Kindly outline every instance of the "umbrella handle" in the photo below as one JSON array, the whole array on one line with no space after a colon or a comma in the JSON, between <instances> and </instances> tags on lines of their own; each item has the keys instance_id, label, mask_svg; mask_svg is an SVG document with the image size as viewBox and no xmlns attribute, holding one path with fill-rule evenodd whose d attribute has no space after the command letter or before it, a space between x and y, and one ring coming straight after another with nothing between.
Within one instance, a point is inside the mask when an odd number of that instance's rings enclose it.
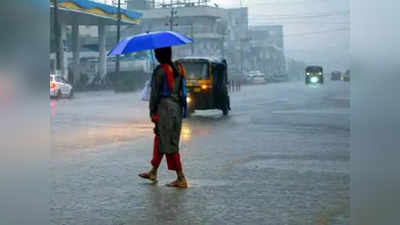
<instances>
[{"instance_id":1,"label":"umbrella handle","mask_svg":"<svg viewBox=\"0 0 400 225\"><path fill-rule=\"evenodd\" d=\"M153 52L154 51L150 50L151 60L152 66L152 70L156 69L155 68L155 64L154 59Z\"/></svg>"}]
</instances>

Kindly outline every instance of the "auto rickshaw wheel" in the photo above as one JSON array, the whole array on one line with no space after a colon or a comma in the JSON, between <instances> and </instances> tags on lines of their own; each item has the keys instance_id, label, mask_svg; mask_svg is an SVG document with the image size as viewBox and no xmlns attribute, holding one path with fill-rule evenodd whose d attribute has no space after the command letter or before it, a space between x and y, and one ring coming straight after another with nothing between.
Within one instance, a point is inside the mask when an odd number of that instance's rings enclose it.
<instances>
[{"instance_id":1,"label":"auto rickshaw wheel","mask_svg":"<svg viewBox=\"0 0 400 225\"><path fill-rule=\"evenodd\" d=\"M59 100L62 96L61 90L58 90L56 94L55 99Z\"/></svg>"},{"instance_id":2,"label":"auto rickshaw wheel","mask_svg":"<svg viewBox=\"0 0 400 225\"><path fill-rule=\"evenodd\" d=\"M229 114L230 106L230 99L228 95L226 95L225 98L224 105L222 107L222 111L224 116L227 116Z\"/></svg>"},{"instance_id":3,"label":"auto rickshaw wheel","mask_svg":"<svg viewBox=\"0 0 400 225\"><path fill-rule=\"evenodd\" d=\"M229 114L229 110L230 109L226 108L222 110L224 116L227 116Z\"/></svg>"},{"instance_id":4,"label":"auto rickshaw wheel","mask_svg":"<svg viewBox=\"0 0 400 225\"><path fill-rule=\"evenodd\" d=\"M187 118L191 117L191 114L194 113L194 109L193 109L189 107L187 110L187 116L186 114Z\"/></svg>"}]
</instances>

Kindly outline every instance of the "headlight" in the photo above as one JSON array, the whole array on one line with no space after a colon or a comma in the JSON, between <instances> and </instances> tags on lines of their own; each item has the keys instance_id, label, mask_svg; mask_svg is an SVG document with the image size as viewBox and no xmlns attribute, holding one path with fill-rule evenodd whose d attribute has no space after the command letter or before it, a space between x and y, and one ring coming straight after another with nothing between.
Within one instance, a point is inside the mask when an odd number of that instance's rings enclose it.
<instances>
[{"instance_id":1,"label":"headlight","mask_svg":"<svg viewBox=\"0 0 400 225\"><path fill-rule=\"evenodd\" d=\"M308 73L307 71L306 75L310 75L309 71Z\"/></svg>"},{"instance_id":2,"label":"headlight","mask_svg":"<svg viewBox=\"0 0 400 225\"><path fill-rule=\"evenodd\" d=\"M318 77L312 77L310 81L313 83L317 83L319 81Z\"/></svg>"},{"instance_id":3,"label":"headlight","mask_svg":"<svg viewBox=\"0 0 400 225\"><path fill-rule=\"evenodd\" d=\"M208 89L208 85L207 84L203 84L202 86L201 84L201 89L203 90L207 90Z\"/></svg>"},{"instance_id":4,"label":"headlight","mask_svg":"<svg viewBox=\"0 0 400 225\"><path fill-rule=\"evenodd\" d=\"M186 99L188 104L191 103L191 97L188 96L187 99Z\"/></svg>"},{"instance_id":5,"label":"headlight","mask_svg":"<svg viewBox=\"0 0 400 225\"><path fill-rule=\"evenodd\" d=\"M319 72L318 75L322 75L322 72Z\"/></svg>"}]
</instances>

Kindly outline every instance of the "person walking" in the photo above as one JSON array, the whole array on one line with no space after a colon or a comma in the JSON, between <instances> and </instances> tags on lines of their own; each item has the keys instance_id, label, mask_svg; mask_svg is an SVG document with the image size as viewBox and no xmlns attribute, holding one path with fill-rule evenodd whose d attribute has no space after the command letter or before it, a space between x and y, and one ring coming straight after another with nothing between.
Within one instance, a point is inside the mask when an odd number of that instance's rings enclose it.
<instances>
[{"instance_id":1,"label":"person walking","mask_svg":"<svg viewBox=\"0 0 400 225\"><path fill-rule=\"evenodd\" d=\"M182 119L186 112L185 107L186 99L185 78L184 80L185 72L181 64L172 62L172 51L171 47L162 48L155 49L155 57L160 64L154 71L152 76L150 102L149 104L150 114L150 118L155 125L154 132L155 134L153 150L153 157L151 161L152 169L148 172L139 174L140 177L156 182L157 180L158 169L164 155L166 155L168 169L175 171L177 176L176 180L166 186L181 188L187 188L188 186L184 173L179 152L179 146L182 123Z\"/></svg>"}]
</instances>

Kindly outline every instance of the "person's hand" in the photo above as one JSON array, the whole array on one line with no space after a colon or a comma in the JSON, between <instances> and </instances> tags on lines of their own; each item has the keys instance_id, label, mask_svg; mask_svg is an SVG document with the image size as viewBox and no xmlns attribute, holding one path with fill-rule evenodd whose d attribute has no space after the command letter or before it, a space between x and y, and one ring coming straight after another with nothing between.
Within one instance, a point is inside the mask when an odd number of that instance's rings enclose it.
<instances>
[{"instance_id":1,"label":"person's hand","mask_svg":"<svg viewBox=\"0 0 400 225\"><path fill-rule=\"evenodd\" d=\"M151 121L154 123L157 123L159 119L159 118L158 114L153 114L149 117L151 117Z\"/></svg>"}]
</instances>

